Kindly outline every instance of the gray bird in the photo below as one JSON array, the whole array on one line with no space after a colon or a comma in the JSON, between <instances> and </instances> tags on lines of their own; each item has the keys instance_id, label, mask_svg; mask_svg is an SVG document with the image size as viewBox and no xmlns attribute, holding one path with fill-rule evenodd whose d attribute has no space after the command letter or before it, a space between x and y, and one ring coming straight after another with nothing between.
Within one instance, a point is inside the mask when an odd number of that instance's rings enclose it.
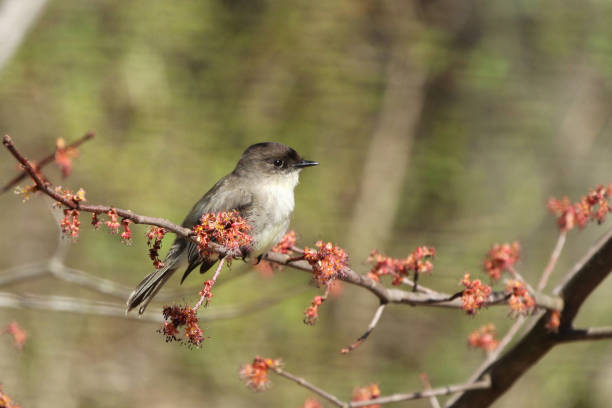
<instances>
[{"instance_id":1,"label":"gray bird","mask_svg":"<svg viewBox=\"0 0 612 408\"><path fill-rule=\"evenodd\" d=\"M193 207L181 225L190 229L199 223L204 214L224 211L237 210L251 227L250 234L253 239L249 255L260 257L281 240L288 228L291 214L294 208L294 188L298 184L300 170L319 163L302 159L295 150L280 143L268 142L255 144L246 149L233 171L219 180ZM176 270L186 264L186 269L180 283L200 264L200 273L204 273L217 262L219 256L201 257L195 242L177 236L164 261L165 267L148 274L127 299L127 312L139 306L138 313L142 314L151 300Z\"/></svg>"}]
</instances>

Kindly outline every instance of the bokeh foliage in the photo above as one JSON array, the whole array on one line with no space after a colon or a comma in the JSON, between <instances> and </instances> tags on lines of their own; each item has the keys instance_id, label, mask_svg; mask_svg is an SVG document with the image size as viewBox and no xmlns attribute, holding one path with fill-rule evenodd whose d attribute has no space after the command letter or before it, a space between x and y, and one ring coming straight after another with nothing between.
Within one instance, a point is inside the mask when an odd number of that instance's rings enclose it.
<instances>
[{"instance_id":1,"label":"bokeh foliage","mask_svg":"<svg viewBox=\"0 0 612 408\"><path fill-rule=\"evenodd\" d=\"M54 0L49 5L11 62L0 73L0 131L11 135L32 159L48 153L58 136L71 140L92 128L98 136L83 147L67 186L86 188L90 202L107 203L179 222L190 207L217 179L229 171L245 146L268 139L285 143L322 165L305 171L297 191L293 225L305 246L321 238L343 245L353 223L376 223L377 213L362 221L352 217L364 169L389 87L388 68L394 52L408 49L411 64L425 79L416 99L399 103L420 104L418 119L404 136L413 140L409 158L395 166L404 175L393 224L378 249L396 256L407 256L418 244L437 247L436 269L423 283L452 292L465 271L479 275L484 255L493 242L520 240L524 250L519 270L535 281L556 239L556 228L544 205L550 195L577 197L595 184L612 182L612 136L609 122L612 105L612 4L605 1L532 1L494 2L461 0L413 1L398 13L398 1L351 0L325 1L208 0L171 2L152 0L86 2ZM5 339L0 348L0 378L7 392L27 407L196 406L300 406L308 393L278 378L266 394L253 395L238 382L237 369L257 354L285 359L286 368L346 398L354 386L378 381L384 394L420 389L418 373L426 371L434 386L462 381L482 357L464 346L467 333L485 322L494 321L501 330L511 324L505 310L491 309L472 319L451 311L391 307L370 340L348 357L338 352L362 332L377 304L365 291L347 287L342 297L322 305L320 322L313 328L301 324L303 311L316 291L303 273L285 271L268 280L252 272L217 288L211 309L266 297L293 296L268 309L239 319L207 323L204 349L196 351L165 343L152 324L106 318L36 311L0 310L0 326L15 318L29 331L30 341L21 355L13 352ZM565 346L552 352L499 401L498 406L579 406L608 407L612 366L610 343ZM22 204L8 193L1 198L0 268L47 258L56 246L56 229L42 199ZM149 271L143 228L135 227L134 246L124 247L116 237L86 228L68 256L70 265L133 286ZM609 324L611 282L605 282L578 318L585 324ZM572 233L557 272L562 274L609 225ZM88 291L48 279L11 286L12 291L101 298ZM0 167L4 180L12 176L16 164L3 152ZM365 272L367 253L350 253L353 268ZM398 27L411 26L410 35L397 35ZM221 280L244 268L238 262ZM52 170L49 177L59 182L59 173ZM195 295L199 281L191 277Z\"/></svg>"}]
</instances>

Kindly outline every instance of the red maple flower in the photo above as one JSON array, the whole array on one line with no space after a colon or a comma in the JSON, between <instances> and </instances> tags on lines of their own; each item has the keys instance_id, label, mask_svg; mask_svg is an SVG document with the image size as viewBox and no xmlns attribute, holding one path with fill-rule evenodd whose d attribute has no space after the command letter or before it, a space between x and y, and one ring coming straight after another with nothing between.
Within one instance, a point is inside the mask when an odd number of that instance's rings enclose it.
<instances>
[{"instance_id":1,"label":"red maple flower","mask_svg":"<svg viewBox=\"0 0 612 408\"><path fill-rule=\"evenodd\" d=\"M280 253L287 254L292 251L292 248L295 247L297 240L296 234L294 230L289 230L284 236L279 243L274 246L270 251Z\"/></svg>"},{"instance_id":2,"label":"red maple flower","mask_svg":"<svg viewBox=\"0 0 612 408\"><path fill-rule=\"evenodd\" d=\"M330 242L326 243L318 240L315 245L317 249L304 248L304 257L312 267L313 271L313 277L316 283L320 285L327 285L333 280L339 277L347 266L348 256L344 250Z\"/></svg>"},{"instance_id":3,"label":"red maple flower","mask_svg":"<svg viewBox=\"0 0 612 408\"><path fill-rule=\"evenodd\" d=\"M228 212L210 213L203 215L200 221L201 223L193 228L198 244L198 249L204 258L210 255L215 251L209 247L211 242L221 245L230 251L236 251L250 248L252 239L249 233L251 228L235 209Z\"/></svg>"},{"instance_id":4,"label":"red maple flower","mask_svg":"<svg viewBox=\"0 0 612 408\"><path fill-rule=\"evenodd\" d=\"M591 189L587 195L582 197L577 203L571 204L570 200L566 197L560 200L553 198L549 199L548 204L549 211L557 217L557 222L561 231L568 231L572 229L577 225L579 228L583 228L589 221L595 221L599 224L605 221L607 214L612 212L612 208L608 200L612 195L612 183L607 188L602 185L598 185L595 189Z\"/></svg>"},{"instance_id":5,"label":"red maple flower","mask_svg":"<svg viewBox=\"0 0 612 408\"><path fill-rule=\"evenodd\" d=\"M510 270L519 258L520 248L518 242L500 245L498 244L494 244L487 254L484 264L484 269L489 275L492 281L496 281L500 279L502 273L506 270Z\"/></svg>"},{"instance_id":6,"label":"red maple flower","mask_svg":"<svg viewBox=\"0 0 612 408\"><path fill-rule=\"evenodd\" d=\"M317 399L310 397L304 403L301 408L323 408L323 406Z\"/></svg>"},{"instance_id":7,"label":"red maple flower","mask_svg":"<svg viewBox=\"0 0 612 408\"><path fill-rule=\"evenodd\" d=\"M116 210L112 208L105 214L108 216L109 220L106 221L105 224L109 229L112 234L114 234L118 233L119 228L121 224L119 223L118 219L119 217Z\"/></svg>"},{"instance_id":8,"label":"red maple flower","mask_svg":"<svg viewBox=\"0 0 612 408\"><path fill-rule=\"evenodd\" d=\"M164 267L165 265L159 257L159 251L161 248L161 243L167 231L164 228L160 227L151 226L149 230L146 235L147 239L147 244L149 247L149 256L152 261L155 268L160 269Z\"/></svg>"},{"instance_id":9,"label":"red maple flower","mask_svg":"<svg viewBox=\"0 0 612 408\"><path fill-rule=\"evenodd\" d=\"M240 371L240 377L246 384L250 388L255 391L263 391L270 387L270 381L268 377L268 371L276 369L281 367L282 363L280 359L263 358L259 356L256 356L251 364L247 364L242 367Z\"/></svg>"},{"instance_id":10,"label":"red maple flower","mask_svg":"<svg viewBox=\"0 0 612 408\"><path fill-rule=\"evenodd\" d=\"M492 324L487 324L472 332L468 337L468 344L472 347L476 348L480 348L488 352L495 350L499 344L499 340L496 338L497 334L495 326Z\"/></svg>"},{"instance_id":11,"label":"red maple flower","mask_svg":"<svg viewBox=\"0 0 612 408\"><path fill-rule=\"evenodd\" d=\"M435 249L432 247L420 246L406 258L402 259L392 258L385 255L375 250L372 251L367 261L373 264L368 276L376 281L380 281L380 277L384 275L389 275L393 278L392 285L400 285L405 277L409 277L412 272L415 276L419 274L430 272L433 268L433 264L430 259L435 255Z\"/></svg>"},{"instance_id":12,"label":"red maple flower","mask_svg":"<svg viewBox=\"0 0 612 408\"><path fill-rule=\"evenodd\" d=\"M506 284L506 294L510 295L508 302L512 314L526 314L531 311L535 310L535 301L528 291L524 283L517 280L509 280Z\"/></svg>"},{"instance_id":13,"label":"red maple flower","mask_svg":"<svg viewBox=\"0 0 612 408\"><path fill-rule=\"evenodd\" d=\"M471 281L470 278L470 274L465 274L460 283L465 286L461 298L463 306L462 307L468 314L473 315L485 304L487 299L491 292L491 288L478 279Z\"/></svg>"},{"instance_id":14,"label":"red maple flower","mask_svg":"<svg viewBox=\"0 0 612 408\"><path fill-rule=\"evenodd\" d=\"M131 244L131 231L129 227L129 224L133 222L125 217L121 222L124 231L122 232L120 236L123 242L127 244Z\"/></svg>"},{"instance_id":15,"label":"red maple flower","mask_svg":"<svg viewBox=\"0 0 612 408\"><path fill-rule=\"evenodd\" d=\"M164 307L163 314L165 322L160 332L166 336L166 341L182 341L182 339L178 337L178 330L180 326L185 326L184 332L186 341L191 345L198 347L200 346L204 339L202 331L199 326L196 311L188 306L182 306L175 305Z\"/></svg>"},{"instance_id":16,"label":"red maple flower","mask_svg":"<svg viewBox=\"0 0 612 408\"><path fill-rule=\"evenodd\" d=\"M18 322L13 321L10 324L0 331L0 334L5 333L9 334L13 339L14 344L17 349L21 350L25 344L27 337L27 332L19 326ZM0 408L3 406L0 404Z\"/></svg>"},{"instance_id":17,"label":"red maple flower","mask_svg":"<svg viewBox=\"0 0 612 408\"><path fill-rule=\"evenodd\" d=\"M20 405L19 405L12 401L12 400L9 396L4 393L1 386L0 387L0 408L21 408Z\"/></svg>"},{"instance_id":18,"label":"red maple flower","mask_svg":"<svg viewBox=\"0 0 612 408\"><path fill-rule=\"evenodd\" d=\"M306 309L305 314L304 323L311 325L315 324L316 320L318 320L318 309L321 304L327 299L323 296L315 296L310 306Z\"/></svg>"},{"instance_id":19,"label":"red maple flower","mask_svg":"<svg viewBox=\"0 0 612 408\"><path fill-rule=\"evenodd\" d=\"M560 326L561 311L552 311L549 320L545 326L548 331L555 333L557 333Z\"/></svg>"},{"instance_id":20,"label":"red maple flower","mask_svg":"<svg viewBox=\"0 0 612 408\"><path fill-rule=\"evenodd\" d=\"M78 156L78 152L75 148L67 147L64 138L58 138L56 142L56 150L54 159L56 164L58 165L62 173L63 177L67 177L71 173L72 169L72 158Z\"/></svg>"},{"instance_id":21,"label":"red maple flower","mask_svg":"<svg viewBox=\"0 0 612 408\"><path fill-rule=\"evenodd\" d=\"M371 384L366 386L354 389L351 400L352 402L365 401L376 399L380 397L380 390L378 384ZM372 404L370 405L366 405L365 408L379 408L382 406L379 404Z\"/></svg>"},{"instance_id":22,"label":"red maple flower","mask_svg":"<svg viewBox=\"0 0 612 408\"><path fill-rule=\"evenodd\" d=\"M77 240L78 236L81 223L80 224L79 218L80 212L77 210L64 209L64 218L61 220L60 225L63 234L71 236L73 240Z\"/></svg>"}]
</instances>

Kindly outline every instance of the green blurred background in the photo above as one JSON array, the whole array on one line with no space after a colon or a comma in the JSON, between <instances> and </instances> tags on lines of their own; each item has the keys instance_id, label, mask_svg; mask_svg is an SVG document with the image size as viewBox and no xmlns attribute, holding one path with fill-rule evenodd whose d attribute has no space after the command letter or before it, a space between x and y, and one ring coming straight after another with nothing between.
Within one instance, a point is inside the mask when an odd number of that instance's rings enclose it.
<instances>
[{"instance_id":1,"label":"green blurred background","mask_svg":"<svg viewBox=\"0 0 612 408\"><path fill-rule=\"evenodd\" d=\"M421 244L437 248L434 273L422 279L424 285L452 292L465 272L480 276L484 255L492 243L519 240L523 249L519 271L535 283L557 238L557 227L545 208L547 198L566 194L575 200L598 183L612 183L612 2L598 0L577 1L367 0L338 1L190 0L84 1L52 0L47 5L14 55L0 70L0 132L9 134L31 159L49 154L59 136L71 141L91 129L98 135L80 149L73 176L60 183L73 189L85 187L90 202L108 204L180 222L190 207L218 178L230 171L246 146L261 141L282 141L321 165L302 173L292 225L304 246L318 239L332 240L350 251L352 267L366 273L368 252L372 247L401 258ZM354 387L377 382L384 394L420 390L419 373L426 372L434 387L464 381L484 356L466 348L467 333L492 320L502 332L512 324L505 308L492 308L471 319L458 311L390 306L370 339L348 357L338 352L365 330L378 302L363 289L346 287L342 295L323 304L317 326L302 324L303 311L318 292L303 273L286 270L266 279L237 262L223 273L211 307L201 314L262 299L283 300L266 309L234 319L204 322L207 338L201 350L165 343L155 323L62 312L0 309L0 327L16 319L30 334L23 352L15 352L7 336L0 337L0 379L5 391L25 407L299 407L310 393L282 379L274 377L272 390L255 395L238 380L238 368L256 355L284 358L286 370L302 376L347 400ZM608 407L612 398L612 345L605 342L558 347L526 374L495 406ZM24 204L10 192L0 197L0 269L49 258L57 245L57 229L44 200L36 198ZM134 227L134 244L126 248L116 237L83 224L80 240L70 247L67 265L134 287L151 268L142 227ZM3 287L2 291L113 300L73 285L46 278ZM608 279L589 300L577 320L580 325L610 325L612 283ZM570 233L553 285L610 225ZM15 175L15 161L5 152L0 153L1 184ZM201 280L193 276L185 283L194 293L176 300L193 303ZM59 171L49 167L47 175L59 183ZM427 401L395 404L428 408ZM166 286L175 290L178 277Z\"/></svg>"}]
</instances>

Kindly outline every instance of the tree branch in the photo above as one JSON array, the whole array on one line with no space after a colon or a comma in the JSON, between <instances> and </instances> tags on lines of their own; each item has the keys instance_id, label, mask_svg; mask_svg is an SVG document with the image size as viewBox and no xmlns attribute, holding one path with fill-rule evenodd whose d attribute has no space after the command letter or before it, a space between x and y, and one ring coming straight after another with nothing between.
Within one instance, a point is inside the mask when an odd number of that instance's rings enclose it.
<instances>
[{"instance_id":1,"label":"tree branch","mask_svg":"<svg viewBox=\"0 0 612 408\"><path fill-rule=\"evenodd\" d=\"M600 328L576 329L571 329L564 332L559 335L559 342L565 342L588 341L597 340L612 339L612 327L598 327Z\"/></svg>"},{"instance_id":2,"label":"tree branch","mask_svg":"<svg viewBox=\"0 0 612 408\"><path fill-rule=\"evenodd\" d=\"M574 319L581 305L592 292L609 274L612 269L612 229L595 245L588 252L575 266L562 283L553 292L561 296L565 303L561 316L561 323L558 333L551 333L546 327L551 313L541 313L536 317L525 336L505 354L500 358L490 362L477 370L473 377L480 380L485 376L490 376L492 383L491 389L486 391L480 390L467 391L448 401L447 407L485 407L491 404L504 393L533 365L538 361L554 346L569 340L564 339L574 336L571 326Z\"/></svg>"},{"instance_id":3,"label":"tree branch","mask_svg":"<svg viewBox=\"0 0 612 408\"><path fill-rule=\"evenodd\" d=\"M16 185L22 180L28 176L28 172L24 170L15 177L4 185L0 191L0 194L4 193L9 190ZM85 142L93 138L96 135L92 132L87 132L85 135L70 144L66 145L66 149L72 149L76 148ZM39 170L48 164L54 161L55 157L55 151L42 159L36 162L35 168Z\"/></svg>"}]
</instances>

